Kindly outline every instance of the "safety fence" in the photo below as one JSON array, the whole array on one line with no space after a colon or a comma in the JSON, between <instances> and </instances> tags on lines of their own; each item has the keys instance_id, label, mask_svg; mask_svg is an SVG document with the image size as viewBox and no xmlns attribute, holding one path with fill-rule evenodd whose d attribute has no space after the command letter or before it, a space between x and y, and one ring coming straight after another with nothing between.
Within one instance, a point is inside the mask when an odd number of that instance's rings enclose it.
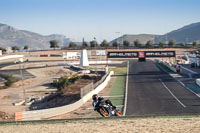
<instances>
[{"instance_id":1,"label":"safety fence","mask_svg":"<svg viewBox=\"0 0 200 133\"><path fill-rule=\"evenodd\" d=\"M95 89L93 89L82 97L81 99L76 102L75 103L63 106L54 108L39 110L31 111L19 112L15 112L15 121L19 121L34 120L38 120L47 119L51 117L59 115L70 112L80 107L81 106L91 98L93 94L97 94L102 90L105 88L111 77L114 73L112 70L103 81L102 83L98 85Z\"/></svg>"}]
</instances>

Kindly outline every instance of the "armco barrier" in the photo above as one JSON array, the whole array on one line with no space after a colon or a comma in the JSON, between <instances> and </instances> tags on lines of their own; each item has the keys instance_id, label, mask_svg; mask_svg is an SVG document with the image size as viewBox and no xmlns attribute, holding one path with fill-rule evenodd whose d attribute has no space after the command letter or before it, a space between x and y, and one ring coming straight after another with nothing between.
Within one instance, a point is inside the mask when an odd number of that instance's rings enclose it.
<instances>
[{"instance_id":1,"label":"armco barrier","mask_svg":"<svg viewBox=\"0 0 200 133\"><path fill-rule=\"evenodd\" d=\"M72 104L64 106L53 108L41 110L32 111L18 112L15 113L15 120L17 121L36 120L47 119L51 117L59 115L70 112L78 108L90 99L91 99L92 95L98 93L105 88L110 79L111 75L115 74L113 73L115 72L111 71L104 81L97 87L93 90L88 93L82 98L76 102Z\"/></svg>"},{"instance_id":2,"label":"armco barrier","mask_svg":"<svg viewBox=\"0 0 200 133\"><path fill-rule=\"evenodd\" d=\"M196 83L199 87L200 85L200 79L196 79Z\"/></svg>"}]
</instances>

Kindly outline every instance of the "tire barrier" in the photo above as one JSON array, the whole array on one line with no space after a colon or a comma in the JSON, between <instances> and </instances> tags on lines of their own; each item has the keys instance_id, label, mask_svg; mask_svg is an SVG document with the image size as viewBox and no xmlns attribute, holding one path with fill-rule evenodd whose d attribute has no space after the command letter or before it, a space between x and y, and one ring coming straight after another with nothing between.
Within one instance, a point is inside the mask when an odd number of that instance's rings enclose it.
<instances>
[{"instance_id":1,"label":"tire barrier","mask_svg":"<svg viewBox=\"0 0 200 133\"><path fill-rule=\"evenodd\" d=\"M112 70L101 84L100 84L94 89L88 93L75 103L59 107L47 109L31 111L17 112L15 112L15 121L19 121L36 120L42 120L47 119L54 116L61 115L61 114L68 113L77 109L90 99L92 99L91 98L93 94L97 94L102 90L105 88L111 77L114 73Z\"/></svg>"}]
</instances>

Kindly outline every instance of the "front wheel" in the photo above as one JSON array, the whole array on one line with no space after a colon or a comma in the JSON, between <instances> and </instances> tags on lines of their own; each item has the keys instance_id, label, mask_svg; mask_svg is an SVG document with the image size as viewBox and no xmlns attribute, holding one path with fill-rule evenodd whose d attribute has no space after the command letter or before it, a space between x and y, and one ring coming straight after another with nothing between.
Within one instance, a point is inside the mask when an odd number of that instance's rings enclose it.
<instances>
[{"instance_id":1,"label":"front wheel","mask_svg":"<svg viewBox=\"0 0 200 133\"><path fill-rule=\"evenodd\" d=\"M115 115L118 116L122 116L122 112L118 111L120 110L115 110Z\"/></svg>"}]
</instances>

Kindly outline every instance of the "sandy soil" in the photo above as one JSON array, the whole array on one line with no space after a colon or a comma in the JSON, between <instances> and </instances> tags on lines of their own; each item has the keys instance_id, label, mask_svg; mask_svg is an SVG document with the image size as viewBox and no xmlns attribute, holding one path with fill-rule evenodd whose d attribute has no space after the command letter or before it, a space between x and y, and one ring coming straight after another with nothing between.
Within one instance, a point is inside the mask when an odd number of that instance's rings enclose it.
<instances>
[{"instance_id":1,"label":"sandy soil","mask_svg":"<svg viewBox=\"0 0 200 133\"><path fill-rule=\"evenodd\" d=\"M28 71L35 76L36 76L36 78L32 78L30 79L24 80L24 84L26 92L26 98L29 97L36 97L46 96L50 94L51 92L55 92L57 89L53 87L49 86L49 82L50 84L54 79L59 77L63 75L64 74L69 74L71 71L68 69L66 69L61 66L56 66L58 67L51 67L35 69L30 69L26 71ZM17 106L13 106L13 103L17 103L23 100L24 100L24 96L22 84L22 81L18 81L11 87L7 89L0 90L0 111L10 114L13 118L14 112L19 112L24 111L26 110L28 106L23 105Z\"/></svg>"},{"instance_id":2,"label":"sandy soil","mask_svg":"<svg viewBox=\"0 0 200 133\"><path fill-rule=\"evenodd\" d=\"M14 125L0 126L0 132L5 133L9 133L13 132L18 133L25 133L29 132L34 133L40 132L41 133L86 133L84 132L91 133L143 133L199 133L200 129L200 119L199 117L197 118L160 118L156 119L154 118L146 119L124 120L85 120L70 122L63 123L49 124L43 124L21 125Z\"/></svg>"},{"instance_id":3,"label":"sandy soil","mask_svg":"<svg viewBox=\"0 0 200 133\"><path fill-rule=\"evenodd\" d=\"M57 116L50 118L48 119L64 119L79 118L91 118L100 117L96 111L93 111L92 103L92 99L88 101L78 109L73 111L72 112ZM112 77L105 89L100 92L99 95L100 96L109 96L109 94L112 88L112 85L115 81L115 77Z\"/></svg>"}]
</instances>

